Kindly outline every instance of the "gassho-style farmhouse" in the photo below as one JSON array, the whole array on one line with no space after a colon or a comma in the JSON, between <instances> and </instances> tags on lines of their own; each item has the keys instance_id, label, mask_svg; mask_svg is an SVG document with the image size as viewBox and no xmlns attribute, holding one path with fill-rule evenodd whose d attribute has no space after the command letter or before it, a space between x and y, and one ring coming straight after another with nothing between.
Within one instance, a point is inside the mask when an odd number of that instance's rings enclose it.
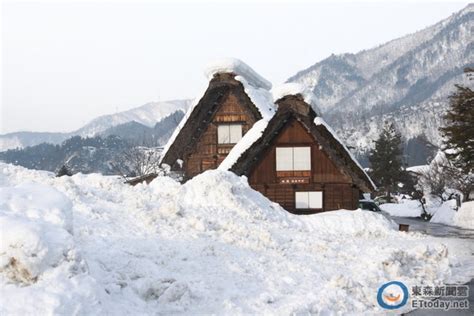
<instances>
[{"instance_id":1,"label":"gassho-style farmhouse","mask_svg":"<svg viewBox=\"0 0 474 316\"><path fill-rule=\"evenodd\" d=\"M339 209L356 209L361 195L375 190L374 184L360 165L321 117L314 101L314 95L297 84L286 84L273 89L270 83L241 61L236 59L226 59L211 64L207 69L206 73L209 79L209 85L201 98L192 105L169 140L162 153L161 164L166 164L174 171L182 174L185 181L209 169L229 170L239 175L247 175L250 186L289 211L298 214L308 214Z\"/></svg>"}]
</instances>

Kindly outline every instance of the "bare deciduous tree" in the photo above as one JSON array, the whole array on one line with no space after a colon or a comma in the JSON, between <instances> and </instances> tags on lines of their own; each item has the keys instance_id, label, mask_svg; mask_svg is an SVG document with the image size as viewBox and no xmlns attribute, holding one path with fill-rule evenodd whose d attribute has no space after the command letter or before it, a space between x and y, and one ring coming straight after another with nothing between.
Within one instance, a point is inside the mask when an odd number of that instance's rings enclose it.
<instances>
[{"instance_id":1,"label":"bare deciduous tree","mask_svg":"<svg viewBox=\"0 0 474 316\"><path fill-rule=\"evenodd\" d=\"M159 175L168 175L168 168L160 166L161 148L155 146L153 139L147 141L144 136L144 139L140 144L133 144L121 153L114 165L114 169L125 179L126 183L137 179L149 177L153 178Z\"/></svg>"}]
</instances>

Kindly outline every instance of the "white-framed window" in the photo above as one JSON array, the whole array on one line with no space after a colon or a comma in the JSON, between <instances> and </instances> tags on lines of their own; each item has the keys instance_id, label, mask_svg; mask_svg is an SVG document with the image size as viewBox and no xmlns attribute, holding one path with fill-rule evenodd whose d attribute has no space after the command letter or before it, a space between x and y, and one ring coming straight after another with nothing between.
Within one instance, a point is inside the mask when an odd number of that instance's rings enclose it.
<instances>
[{"instance_id":1,"label":"white-framed window","mask_svg":"<svg viewBox=\"0 0 474 316\"><path fill-rule=\"evenodd\" d=\"M323 207L323 192L321 191L311 191L307 192L295 192L295 208L298 209L322 209Z\"/></svg>"},{"instance_id":2,"label":"white-framed window","mask_svg":"<svg viewBox=\"0 0 474 316\"><path fill-rule=\"evenodd\" d=\"M276 147L276 171L306 171L311 170L311 147Z\"/></svg>"},{"instance_id":3,"label":"white-framed window","mask_svg":"<svg viewBox=\"0 0 474 316\"><path fill-rule=\"evenodd\" d=\"M242 124L220 124L222 125L218 125L218 131L217 129L218 137L218 144L234 144L238 142L242 137Z\"/></svg>"}]
</instances>

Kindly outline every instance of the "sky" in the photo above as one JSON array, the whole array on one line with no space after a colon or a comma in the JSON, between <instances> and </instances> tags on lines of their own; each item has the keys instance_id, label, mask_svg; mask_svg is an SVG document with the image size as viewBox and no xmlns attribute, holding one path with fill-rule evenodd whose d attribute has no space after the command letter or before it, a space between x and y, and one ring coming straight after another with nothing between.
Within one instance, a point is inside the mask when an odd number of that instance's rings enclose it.
<instances>
[{"instance_id":1,"label":"sky","mask_svg":"<svg viewBox=\"0 0 474 316\"><path fill-rule=\"evenodd\" d=\"M221 1L217 2L187 1L160 2L156 1L10 1L1 4L1 81L0 134L18 131L35 131L66 132L76 130L97 116L130 109L152 101L193 98L208 85L202 71L208 62L220 57L235 57L241 59L274 84L282 83L289 77L331 55L367 49L434 24L466 6L467 2L446 1L442 2L416 1L388 2L377 1L361 2L335 1L328 2L286 1Z\"/></svg>"}]
</instances>

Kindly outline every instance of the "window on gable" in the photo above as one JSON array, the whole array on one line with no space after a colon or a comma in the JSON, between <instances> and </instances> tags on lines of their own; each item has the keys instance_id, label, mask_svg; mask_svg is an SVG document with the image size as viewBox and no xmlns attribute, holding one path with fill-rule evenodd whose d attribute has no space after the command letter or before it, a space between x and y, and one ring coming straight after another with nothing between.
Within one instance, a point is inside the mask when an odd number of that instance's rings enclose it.
<instances>
[{"instance_id":1,"label":"window on gable","mask_svg":"<svg viewBox=\"0 0 474 316\"><path fill-rule=\"evenodd\" d=\"M218 125L218 144L234 144L238 142L239 142L242 137L242 124L221 124L223 125Z\"/></svg>"},{"instance_id":2,"label":"window on gable","mask_svg":"<svg viewBox=\"0 0 474 316\"><path fill-rule=\"evenodd\" d=\"M298 209L322 209L323 207L323 192L321 191L311 191L307 192L295 192L295 208Z\"/></svg>"},{"instance_id":3,"label":"window on gable","mask_svg":"<svg viewBox=\"0 0 474 316\"><path fill-rule=\"evenodd\" d=\"M311 170L311 152L310 147L276 147L276 171L306 171Z\"/></svg>"}]
</instances>

